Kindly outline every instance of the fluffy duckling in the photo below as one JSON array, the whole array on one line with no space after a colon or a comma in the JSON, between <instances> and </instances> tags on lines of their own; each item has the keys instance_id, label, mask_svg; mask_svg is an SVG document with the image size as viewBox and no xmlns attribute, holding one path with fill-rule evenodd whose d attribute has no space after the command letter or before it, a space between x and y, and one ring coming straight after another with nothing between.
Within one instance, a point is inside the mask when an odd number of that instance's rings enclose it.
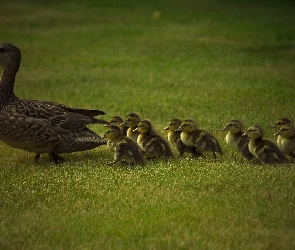
<instances>
[{"instance_id":1,"label":"fluffy duckling","mask_svg":"<svg viewBox=\"0 0 295 250\"><path fill-rule=\"evenodd\" d=\"M120 162L126 162L140 164L144 164L144 159L140 150L137 144L130 138L122 134L122 128L118 125L108 125L106 133L105 131L105 136L109 142L113 145L114 155L114 161L108 163L108 165L112 165L117 163Z\"/></svg>"},{"instance_id":2,"label":"fluffy duckling","mask_svg":"<svg viewBox=\"0 0 295 250\"><path fill-rule=\"evenodd\" d=\"M216 152L220 153L218 154L223 154L222 150L219 143L217 139L207 131L206 130L197 128L197 126L194 120L190 119L187 119L182 122L180 127L176 130L182 132L181 135L181 140L186 146L195 147L199 150L202 151L210 151L212 152L214 157L216 158Z\"/></svg>"},{"instance_id":3,"label":"fluffy duckling","mask_svg":"<svg viewBox=\"0 0 295 250\"><path fill-rule=\"evenodd\" d=\"M283 117L285 118L281 118L276 121L274 125L272 125L272 128L274 128L278 131L282 126L287 124L291 124L291 121L287 118ZM277 138L277 145L282 152L284 151L284 150L281 144L281 141L283 137L280 135L278 135Z\"/></svg>"},{"instance_id":4,"label":"fluffy duckling","mask_svg":"<svg viewBox=\"0 0 295 250\"><path fill-rule=\"evenodd\" d=\"M169 123L168 126L164 128L164 130L168 130L168 141L173 145L174 145L177 150L177 151L181 157L186 151L186 153L190 153L195 157L197 157L201 155L201 152L197 151L197 148L195 147L190 147L185 145L181 140L180 135L181 135L181 131L176 131L181 125L181 120L177 118L173 118Z\"/></svg>"},{"instance_id":5,"label":"fluffy duckling","mask_svg":"<svg viewBox=\"0 0 295 250\"><path fill-rule=\"evenodd\" d=\"M123 123L119 124L122 126L127 126L128 128L127 132L127 136L134 140L136 142L137 142L137 138L139 134L135 129L136 129L140 121L140 118L138 114L134 113L131 113L127 115Z\"/></svg>"},{"instance_id":6,"label":"fluffy duckling","mask_svg":"<svg viewBox=\"0 0 295 250\"><path fill-rule=\"evenodd\" d=\"M144 153L147 159L151 159L155 158L162 157L166 158L173 157L173 154L171 149L167 141L162 137L154 130L150 121L146 120L141 120L143 121L140 121L136 129L135 129L139 134L138 139L137 137L137 142L139 146Z\"/></svg>"},{"instance_id":7,"label":"fluffy duckling","mask_svg":"<svg viewBox=\"0 0 295 250\"><path fill-rule=\"evenodd\" d=\"M242 127L242 123L238 120L234 119L236 120L231 120L227 122L225 126L220 130L223 131L228 131L228 132L225 138L227 143L229 147L236 151L238 151L245 159L250 160L254 157L250 151L249 152L248 144L250 140L250 138L246 135L243 136Z\"/></svg>"},{"instance_id":8,"label":"fluffy duckling","mask_svg":"<svg viewBox=\"0 0 295 250\"><path fill-rule=\"evenodd\" d=\"M249 145L248 143L249 150L260 162L264 164L281 163L287 162L287 158L286 157L279 149L274 142L271 141L266 139L263 139L263 131L261 127L257 125L256 126L252 126L247 129L247 130L244 134L249 136L250 138Z\"/></svg>"},{"instance_id":9,"label":"fluffy duckling","mask_svg":"<svg viewBox=\"0 0 295 250\"><path fill-rule=\"evenodd\" d=\"M294 159L295 157L295 129L294 125L290 123L290 124L283 125L275 135L280 136L281 138L280 144L281 148L280 149L281 151L289 156Z\"/></svg>"},{"instance_id":10,"label":"fluffy duckling","mask_svg":"<svg viewBox=\"0 0 295 250\"><path fill-rule=\"evenodd\" d=\"M115 116L111 117L109 121L109 125L118 125L122 127L122 131L123 135L127 135L127 133L128 127L126 126L121 126L121 124L125 121L121 118L123 117L118 116ZM109 126L107 125L106 125L104 126Z\"/></svg>"}]
</instances>

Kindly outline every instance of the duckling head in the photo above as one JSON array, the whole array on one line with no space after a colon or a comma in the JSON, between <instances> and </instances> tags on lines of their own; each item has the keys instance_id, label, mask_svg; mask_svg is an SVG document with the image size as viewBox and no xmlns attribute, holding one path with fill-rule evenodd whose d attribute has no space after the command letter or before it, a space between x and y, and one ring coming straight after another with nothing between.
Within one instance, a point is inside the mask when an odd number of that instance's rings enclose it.
<instances>
[{"instance_id":1,"label":"duckling head","mask_svg":"<svg viewBox=\"0 0 295 250\"><path fill-rule=\"evenodd\" d=\"M129 113L131 114L127 115L123 123L119 124L122 126L126 126L132 128L136 128L139 122L140 122L140 118L138 114L134 113Z\"/></svg>"},{"instance_id":2,"label":"duckling head","mask_svg":"<svg viewBox=\"0 0 295 250\"><path fill-rule=\"evenodd\" d=\"M220 130L223 131L229 131L233 133L237 133L241 131L242 131L242 123L238 120L230 120L230 121L226 123L226 125Z\"/></svg>"},{"instance_id":3,"label":"duckling head","mask_svg":"<svg viewBox=\"0 0 295 250\"><path fill-rule=\"evenodd\" d=\"M287 138L291 137L295 135L295 129L293 125L291 124L285 124L287 125L283 125L276 134L273 134L276 136L281 135L283 137Z\"/></svg>"},{"instance_id":4,"label":"duckling head","mask_svg":"<svg viewBox=\"0 0 295 250\"><path fill-rule=\"evenodd\" d=\"M141 134L147 134L151 132L153 130L151 122L147 120L143 120L139 122L137 128L133 131L136 131L140 133Z\"/></svg>"},{"instance_id":5,"label":"duckling head","mask_svg":"<svg viewBox=\"0 0 295 250\"><path fill-rule=\"evenodd\" d=\"M123 123L123 119L119 116L113 116L114 117L111 117L109 122L110 124L121 125L119 124Z\"/></svg>"},{"instance_id":6,"label":"duckling head","mask_svg":"<svg viewBox=\"0 0 295 250\"><path fill-rule=\"evenodd\" d=\"M123 121L123 119L119 116L114 116L112 117L111 117L108 123L103 126L105 127L109 127L111 125L120 125Z\"/></svg>"},{"instance_id":7,"label":"duckling head","mask_svg":"<svg viewBox=\"0 0 295 250\"><path fill-rule=\"evenodd\" d=\"M122 135L122 131L120 126L118 125L116 125L112 124L114 125L109 125L107 128L107 130L104 135L108 140L112 140L121 136Z\"/></svg>"},{"instance_id":8,"label":"duckling head","mask_svg":"<svg viewBox=\"0 0 295 250\"><path fill-rule=\"evenodd\" d=\"M262 138L264 133L263 134L263 130L261 126L256 125L254 126L250 126L247 130L243 135L248 135L251 139L255 139Z\"/></svg>"},{"instance_id":9,"label":"duckling head","mask_svg":"<svg viewBox=\"0 0 295 250\"><path fill-rule=\"evenodd\" d=\"M281 118L277 120L273 126L272 124L272 128L280 129L283 125L289 124L292 122L287 118Z\"/></svg>"},{"instance_id":10,"label":"duckling head","mask_svg":"<svg viewBox=\"0 0 295 250\"><path fill-rule=\"evenodd\" d=\"M192 132L196 130L197 130L197 126L194 120L190 119L185 119L181 124L181 126L175 131L180 131L190 133L188 132Z\"/></svg>"},{"instance_id":11,"label":"duckling head","mask_svg":"<svg viewBox=\"0 0 295 250\"><path fill-rule=\"evenodd\" d=\"M169 123L167 127L164 128L164 130L175 131L181 126L181 120L177 118L173 118Z\"/></svg>"},{"instance_id":12,"label":"duckling head","mask_svg":"<svg viewBox=\"0 0 295 250\"><path fill-rule=\"evenodd\" d=\"M12 44L8 43L4 43L0 45L0 65L2 65L3 69L9 69L10 71L13 69L16 71L14 72L15 74L18 70L20 65L21 59L21 53L19 49L15 46Z\"/></svg>"}]
</instances>

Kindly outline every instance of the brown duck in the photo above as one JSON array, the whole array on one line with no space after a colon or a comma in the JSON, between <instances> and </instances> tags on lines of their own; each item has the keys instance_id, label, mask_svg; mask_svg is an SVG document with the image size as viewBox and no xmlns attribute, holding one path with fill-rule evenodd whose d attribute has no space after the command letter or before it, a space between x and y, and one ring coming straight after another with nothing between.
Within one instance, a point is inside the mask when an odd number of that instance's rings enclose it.
<instances>
[{"instance_id":1,"label":"brown duck","mask_svg":"<svg viewBox=\"0 0 295 250\"><path fill-rule=\"evenodd\" d=\"M135 141L130 138L126 136L124 136L122 132L122 128L118 125L108 125L106 133L105 131L105 136L108 140L108 144L112 144L112 149L114 152L114 161L108 163L108 165L112 165L121 162L126 162L130 164L144 164L144 159L140 150L140 149Z\"/></svg>"},{"instance_id":2,"label":"brown duck","mask_svg":"<svg viewBox=\"0 0 295 250\"><path fill-rule=\"evenodd\" d=\"M283 125L275 135L279 136L281 137L279 149L284 153L288 155L294 162L295 158L295 129L294 125L290 123L290 124Z\"/></svg>"},{"instance_id":3,"label":"brown duck","mask_svg":"<svg viewBox=\"0 0 295 250\"><path fill-rule=\"evenodd\" d=\"M270 140L266 139L263 139L263 130L260 126L256 125L248 128L246 132L244 134L249 136L251 139L248 144L249 150L261 163L266 164L280 163L284 163L288 161L285 155L279 149L275 143Z\"/></svg>"},{"instance_id":4,"label":"brown duck","mask_svg":"<svg viewBox=\"0 0 295 250\"><path fill-rule=\"evenodd\" d=\"M14 93L14 88L15 78L20 66L21 58L21 51L15 46L8 43L0 44L0 64L3 68L0 86L0 140L12 147L13 147L36 153L35 160L38 161L41 153L48 153L52 161L56 163L64 162L64 158L58 154L67 153L92 149L106 143L101 137L86 127L88 124L101 123L106 123L106 121L95 118L95 116L106 114L102 111L71 108L62 104L47 101L31 100L26 100L16 97Z\"/></svg>"},{"instance_id":5,"label":"brown duck","mask_svg":"<svg viewBox=\"0 0 295 250\"><path fill-rule=\"evenodd\" d=\"M146 157L147 159L164 158L169 158L173 157L173 154L171 149L167 141L154 130L152 125L150 121L146 120L141 120L143 121L140 121L136 129L135 129L139 134L138 138L137 139L137 143Z\"/></svg>"},{"instance_id":6,"label":"brown duck","mask_svg":"<svg viewBox=\"0 0 295 250\"><path fill-rule=\"evenodd\" d=\"M224 131L228 131L228 132L225 139L230 148L240 153L245 159L250 160L254 157L249 150L248 145L248 144L250 140L249 136L243 135L244 133L242 130L242 125L241 121L235 119L227 122L225 126L220 130Z\"/></svg>"},{"instance_id":7,"label":"brown duck","mask_svg":"<svg viewBox=\"0 0 295 250\"><path fill-rule=\"evenodd\" d=\"M223 154L223 152L217 139L211 134L207 131L203 129L198 128L194 120L190 119L184 119L186 120L182 121L181 126L176 130L182 132L181 135L181 139L184 144L191 147L196 147L199 151L203 152L208 151L212 152L213 155L216 159L216 152L220 153L218 154Z\"/></svg>"},{"instance_id":8,"label":"brown duck","mask_svg":"<svg viewBox=\"0 0 295 250\"><path fill-rule=\"evenodd\" d=\"M176 149L180 156L183 156L184 153L189 153L193 155L195 157L197 157L201 155L201 152L197 151L197 148L195 147L186 146L181 140L180 136L182 132L180 131L176 131L181 125L181 120L177 118L173 118L169 123L169 124L163 129L168 131L168 140Z\"/></svg>"},{"instance_id":9,"label":"brown duck","mask_svg":"<svg viewBox=\"0 0 295 250\"><path fill-rule=\"evenodd\" d=\"M128 129L127 132L127 136L134 140L136 142L137 142L137 138L139 134L135 129L136 129L140 121L140 118L138 114L136 113L130 113L125 117L124 122L120 124L121 126L126 127L127 125Z\"/></svg>"}]
</instances>

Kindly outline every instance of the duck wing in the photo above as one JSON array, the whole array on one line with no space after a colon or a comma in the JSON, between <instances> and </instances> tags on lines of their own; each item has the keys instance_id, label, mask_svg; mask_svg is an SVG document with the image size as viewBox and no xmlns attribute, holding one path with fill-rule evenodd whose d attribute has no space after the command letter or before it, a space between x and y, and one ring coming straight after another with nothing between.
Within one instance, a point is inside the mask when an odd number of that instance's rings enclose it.
<instances>
[{"instance_id":1,"label":"duck wing","mask_svg":"<svg viewBox=\"0 0 295 250\"><path fill-rule=\"evenodd\" d=\"M107 114L103 111L99 110L94 110L82 109L72 108L65 105L53 102L45 101L42 102L52 106L56 106L63 110L70 112L78 113L86 116L93 117L100 115L104 115Z\"/></svg>"},{"instance_id":2,"label":"duck wing","mask_svg":"<svg viewBox=\"0 0 295 250\"><path fill-rule=\"evenodd\" d=\"M59 104L52 102L46 102L35 100L19 100L10 105L10 107L13 112L21 114L38 119L44 120L48 120L54 129L59 132L64 132L74 130L84 129L86 125L90 124L99 123L103 124L107 123L107 121L93 117L95 115L105 113L102 111L96 110L74 109L61 104Z\"/></svg>"},{"instance_id":3,"label":"duck wing","mask_svg":"<svg viewBox=\"0 0 295 250\"><path fill-rule=\"evenodd\" d=\"M260 148L259 146L256 150L256 154L257 156L260 160L261 161L266 164L275 163L280 163L287 162L287 158L285 156L272 141L268 140L264 140L263 143L260 143Z\"/></svg>"}]
</instances>

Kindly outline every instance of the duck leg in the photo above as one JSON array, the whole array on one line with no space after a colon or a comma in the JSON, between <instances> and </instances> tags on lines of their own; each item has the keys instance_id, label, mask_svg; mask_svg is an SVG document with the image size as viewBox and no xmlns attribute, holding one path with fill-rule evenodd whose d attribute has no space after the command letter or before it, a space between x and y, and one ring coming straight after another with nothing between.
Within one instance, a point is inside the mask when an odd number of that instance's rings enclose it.
<instances>
[{"instance_id":1,"label":"duck leg","mask_svg":"<svg viewBox=\"0 0 295 250\"><path fill-rule=\"evenodd\" d=\"M37 162L39 161L40 157L41 154L39 153L37 153L34 158L34 162L38 163Z\"/></svg>"},{"instance_id":2,"label":"duck leg","mask_svg":"<svg viewBox=\"0 0 295 250\"><path fill-rule=\"evenodd\" d=\"M51 153L49 153L50 161L56 163L54 164L59 164L64 162L65 160L64 158L57 154L53 152Z\"/></svg>"}]
</instances>

